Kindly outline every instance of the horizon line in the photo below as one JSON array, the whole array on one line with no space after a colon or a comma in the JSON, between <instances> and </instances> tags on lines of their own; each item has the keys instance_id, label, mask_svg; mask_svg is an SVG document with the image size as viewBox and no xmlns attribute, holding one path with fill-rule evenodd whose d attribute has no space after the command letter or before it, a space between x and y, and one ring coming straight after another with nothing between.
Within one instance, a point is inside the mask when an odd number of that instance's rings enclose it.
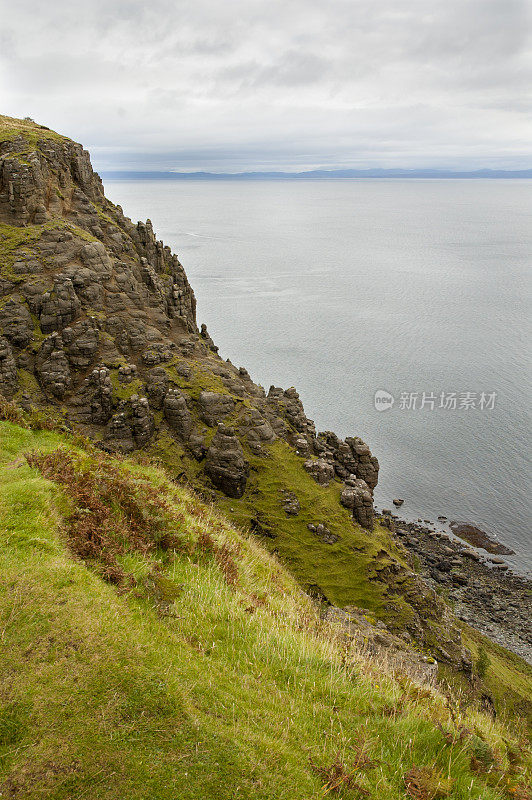
<instances>
[{"instance_id":1,"label":"horizon line","mask_svg":"<svg viewBox=\"0 0 532 800\"><path fill-rule=\"evenodd\" d=\"M333 169L315 169L295 172L276 170L254 170L235 172L214 172L203 170L186 171L170 170L118 170L108 169L100 170L100 175L106 179L148 179L177 180L226 179L230 180L277 179L294 180L323 179L382 178L523 178L532 178L532 168L514 169L481 168L472 170L464 169L424 168L368 168L364 169L348 168L337 168Z\"/></svg>"}]
</instances>

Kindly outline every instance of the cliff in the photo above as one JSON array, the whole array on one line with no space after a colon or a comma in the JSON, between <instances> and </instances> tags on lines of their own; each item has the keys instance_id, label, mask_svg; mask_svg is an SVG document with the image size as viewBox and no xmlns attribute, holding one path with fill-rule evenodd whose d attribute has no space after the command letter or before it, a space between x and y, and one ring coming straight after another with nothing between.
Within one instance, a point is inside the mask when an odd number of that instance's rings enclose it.
<instances>
[{"instance_id":1,"label":"cliff","mask_svg":"<svg viewBox=\"0 0 532 800\"><path fill-rule=\"evenodd\" d=\"M285 563L305 591L334 608L355 607L380 620L427 663L437 660L471 675L472 660L449 606L415 574L411 557L374 513L372 496L380 466L367 445L355 436L341 440L332 432L317 433L295 390L256 386L245 369L222 359L204 326L198 329L194 294L179 259L156 238L150 220L135 224L105 197L101 181L92 169L88 153L78 144L36 124L0 117L0 392L26 412L44 411L67 429L80 431L105 451L161 463L175 480L186 482L244 529L252 532Z\"/></svg>"}]
</instances>

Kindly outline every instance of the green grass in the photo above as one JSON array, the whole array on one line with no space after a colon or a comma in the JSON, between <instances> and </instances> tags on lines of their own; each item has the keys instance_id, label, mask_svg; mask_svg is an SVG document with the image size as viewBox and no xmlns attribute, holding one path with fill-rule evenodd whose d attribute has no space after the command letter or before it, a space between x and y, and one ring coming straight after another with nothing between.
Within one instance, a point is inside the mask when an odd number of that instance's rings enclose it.
<instances>
[{"instance_id":1,"label":"green grass","mask_svg":"<svg viewBox=\"0 0 532 800\"><path fill-rule=\"evenodd\" d=\"M462 634L464 642L471 651L475 662L477 662L482 651L488 660L485 674L482 681L492 696L498 708L509 716L520 716L529 719L532 730L532 666L510 651L493 642L474 629L461 622Z\"/></svg>"},{"instance_id":2,"label":"green grass","mask_svg":"<svg viewBox=\"0 0 532 800\"><path fill-rule=\"evenodd\" d=\"M361 794L347 785L349 775L376 800L406 798L403 777L414 766L433 769L431 781L447 785L449 798L493 800L513 796L501 787L524 780L531 765L528 755L519 755L518 773L510 773L508 755L520 745L510 732L476 710L452 719L446 701L433 689L421 688L407 678L394 679L387 669L357 652L346 653L340 637L318 620L314 607L289 574L254 539L244 535L159 470L84 450L53 432L27 430L6 422L0 424L0 530L1 534L0 637L0 785L4 796L57 800L71 798L186 800L227 799L317 800L332 793L329 778L337 761L346 780L336 797L357 798ZM46 479L23 458L26 451L51 452L63 442L68 456L97 485L102 463L123 476L139 503L147 480L165 506L168 524L183 540L179 549L139 551L132 542L120 559L129 579L115 589L83 560L73 558L66 543L69 520L75 509L68 489ZM472 773L469 762L479 740L496 761L490 774ZM237 568L236 578L230 581L215 553L229 553ZM109 513L124 522L119 495ZM375 765L360 769L362 749ZM161 612L161 596L168 610Z\"/></svg>"},{"instance_id":3,"label":"green grass","mask_svg":"<svg viewBox=\"0 0 532 800\"><path fill-rule=\"evenodd\" d=\"M279 439L267 448L268 457L259 457L246 453L252 467L247 490L241 501L220 496L217 502L241 527L253 527L253 520L258 519L263 528L272 532L275 538L263 537L263 545L275 551L304 588L317 584L330 602L338 606L355 605L384 614L389 600L385 595L383 584L377 581L376 565L383 567L392 560L390 553L394 550L389 531L377 524L371 533L354 523L348 511L340 505L341 483L334 481L327 487L319 487L302 467L302 460L286 442ZM308 529L308 525L322 523L340 539L334 544L326 544ZM286 491L295 493L302 508L297 516L288 516L283 509L283 498ZM400 556L392 556L401 564Z\"/></svg>"},{"instance_id":4,"label":"green grass","mask_svg":"<svg viewBox=\"0 0 532 800\"><path fill-rule=\"evenodd\" d=\"M134 395L138 395L142 396L144 393L144 385L140 379L136 378L126 383L120 382L118 374L118 369L110 369L110 378L112 386L113 400L116 402L124 400L128 400Z\"/></svg>"},{"instance_id":5,"label":"green grass","mask_svg":"<svg viewBox=\"0 0 532 800\"><path fill-rule=\"evenodd\" d=\"M56 140L65 140L67 137L62 136L51 130L45 128L31 120L22 120L2 115L0 115L0 142L12 140L21 135L25 138L28 144L28 150L36 148L38 141L49 139Z\"/></svg>"},{"instance_id":6,"label":"green grass","mask_svg":"<svg viewBox=\"0 0 532 800\"><path fill-rule=\"evenodd\" d=\"M166 372L172 384L183 390L196 401L203 390L224 394L229 394L220 377L204 366L200 360L186 360L186 365L191 368L191 377L187 378L179 374L176 368L176 364L171 362L167 364L162 365Z\"/></svg>"}]
</instances>

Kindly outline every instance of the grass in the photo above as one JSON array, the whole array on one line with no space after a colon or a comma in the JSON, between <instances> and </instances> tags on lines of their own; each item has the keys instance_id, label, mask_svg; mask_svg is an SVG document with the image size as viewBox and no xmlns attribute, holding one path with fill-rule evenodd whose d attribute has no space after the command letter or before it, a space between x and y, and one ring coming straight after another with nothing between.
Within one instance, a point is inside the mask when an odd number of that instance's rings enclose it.
<instances>
[{"instance_id":1,"label":"grass","mask_svg":"<svg viewBox=\"0 0 532 800\"><path fill-rule=\"evenodd\" d=\"M267 448L268 457L259 457L246 453L252 467L247 492L240 501L221 496L217 502L241 527L256 528L265 532L261 542L269 549L275 551L304 588L318 587L331 603L341 606L356 605L384 615L390 611L390 598L386 596L384 585L377 580L376 565L383 568L392 562L402 563L399 555L390 555L394 550L389 531L377 524L371 533L354 523L347 510L340 505L341 484L335 480L327 487L319 487L302 467L302 461L287 443L279 439ZM339 537L335 544L326 544L308 529L308 524L324 523L331 532ZM297 516L288 516L283 509L284 492L293 492L300 502L301 510ZM398 597L394 602L401 606L401 601Z\"/></svg>"},{"instance_id":2,"label":"grass","mask_svg":"<svg viewBox=\"0 0 532 800\"><path fill-rule=\"evenodd\" d=\"M321 622L312 603L285 569L254 540L228 524L223 517L156 468L105 455L52 431L33 431L7 422L0 423L0 528L1 534L0 649L0 783L2 796L54 800L70 798L245 799L312 800L329 796L386 800L411 797L491 800L522 796L531 765L521 738L476 709L451 713L448 701L434 689L400 676L347 647L338 632ZM73 549L72 538L88 531L94 502L99 502L98 530L107 525L100 556ZM121 567L120 581L105 580L97 564L111 549ZM414 778L423 783L422 794L413 794ZM175 538L171 546L161 535L170 530ZM24 454L37 453L30 466Z\"/></svg>"},{"instance_id":3,"label":"grass","mask_svg":"<svg viewBox=\"0 0 532 800\"><path fill-rule=\"evenodd\" d=\"M485 669L484 675L479 675L483 684L493 698L498 709L510 717L522 717L532 721L532 666L510 651L493 642L474 629L461 622L462 636L465 644L472 651L474 662L478 665L479 661L484 661Z\"/></svg>"},{"instance_id":4,"label":"grass","mask_svg":"<svg viewBox=\"0 0 532 800\"><path fill-rule=\"evenodd\" d=\"M177 372L176 363L162 364L166 372L171 383L185 392L196 401L203 390L224 394L229 394L220 377L216 375L202 364L199 360L189 360L184 363L191 368L191 377L187 378Z\"/></svg>"},{"instance_id":5,"label":"grass","mask_svg":"<svg viewBox=\"0 0 532 800\"><path fill-rule=\"evenodd\" d=\"M9 141L17 137L22 135L28 144L28 150L35 149L39 141L48 139L57 140L65 140L67 137L62 136L36 123L32 120L22 120L2 115L0 115L0 142Z\"/></svg>"},{"instance_id":6,"label":"grass","mask_svg":"<svg viewBox=\"0 0 532 800\"><path fill-rule=\"evenodd\" d=\"M124 383L119 380L118 369L110 369L110 378L112 386L112 393L113 399L116 403L123 400L129 400L134 395L144 396L144 385L140 379L136 378L126 383Z\"/></svg>"}]
</instances>

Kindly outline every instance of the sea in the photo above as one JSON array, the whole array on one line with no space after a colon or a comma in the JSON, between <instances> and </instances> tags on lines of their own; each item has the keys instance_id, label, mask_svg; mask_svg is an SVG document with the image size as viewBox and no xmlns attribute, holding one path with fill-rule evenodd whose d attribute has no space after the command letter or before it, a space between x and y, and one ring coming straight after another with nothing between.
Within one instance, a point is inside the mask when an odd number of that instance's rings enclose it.
<instances>
[{"instance_id":1,"label":"sea","mask_svg":"<svg viewBox=\"0 0 532 800\"><path fill-rule=\"evenodd\" d=\"M254 381L265 386L295 386L318 430L332 430L342 437L356 435L366 440L382 465L375 495L377 507L392 508L393 498L405 499L399 515L408 520L433 520L442 531L436 517L471 522L516 551L507 561L518 572L532 571L530 456L530 277L532 261L532 180L483 179L365 179L359 180L210 180L185 181L107 180L106 194L134 220L151 218L156 234L178 254L197 296L199 323L205 322L223 357L248 369Z\"/></svg>"}]
</instances>

